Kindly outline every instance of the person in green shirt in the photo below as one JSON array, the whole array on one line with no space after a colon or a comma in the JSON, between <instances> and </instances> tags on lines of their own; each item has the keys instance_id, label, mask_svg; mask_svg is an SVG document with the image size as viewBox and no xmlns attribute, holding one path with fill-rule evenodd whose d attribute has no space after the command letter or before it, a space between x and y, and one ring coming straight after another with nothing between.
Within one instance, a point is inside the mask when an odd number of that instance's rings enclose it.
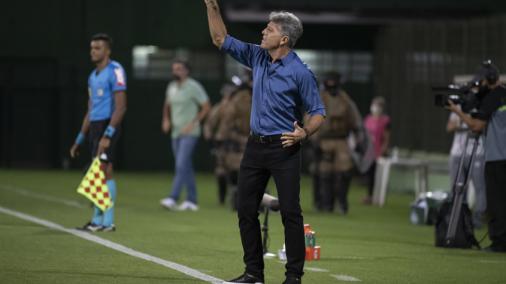
<instances>
[{"instance_id":1,"label":"person in green shirt","mask_svg":"<svg viewBox=\"0 0 506 284\"><path fill-rule=\"evenodd\" d=\"M174 80L169 83L166 92L166 98L162 113L162 131L167 134L171 131L172 147L175 159L175 176L172 186L172 191L168 197L160 201L162 206L172 210L190 210L194 211L198 210L196 185L192 161L192 155L196 144L201 133L201 123L208 113L210 109L209 99L204 89L200 83L190 77L190 68L186 61L177 60L172 63L172 73ZM188 189L187 200L177 206L177 202L184 186Z\"/></svg>"}]
</instances>

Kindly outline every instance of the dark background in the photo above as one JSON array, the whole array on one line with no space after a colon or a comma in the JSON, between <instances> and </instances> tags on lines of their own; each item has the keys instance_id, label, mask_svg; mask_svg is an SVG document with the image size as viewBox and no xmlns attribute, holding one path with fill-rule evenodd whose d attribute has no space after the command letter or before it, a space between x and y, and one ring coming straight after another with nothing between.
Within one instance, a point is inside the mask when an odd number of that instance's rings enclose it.
<instances>
[{"instance_id":1,"label":"dark background","mask_svg":"<svg viewBox=\"0 0 506 284\"><path fill-rule=\"evenodd\" d=\"M120 141L117 166L122 169L135 170L166 170L172 167L169 138L160 133L161 110L167 80L139 80L132 76L132 47L139 45L154 45L168 49L180 48L219 53L211 43L208 30L205 6L201 0L185 0L105 1L89 0L71 1L57 0L35 1L20 0L0 2L0 168L45 168L82 167L89 156L82 157L76 161L68 161L68 150L80 128L87 101L87 77L94 67L89 60L89 39L95 32L109 33L114 38L113 58L123 64L128 76L128 110L123 126L123 135ZM434 107L430 85L444 85L452 81L455 74L472 74L483 59L491 58L501 70L506 70L506 1L476 0L463 1L443 0L420 1L312 0L269 1L223 0L221 5L229 33L245 41L258 42L270 10L287 10L303 14L304 35L296 48L318 50L363 51L373 54L373 79L365 83L346 83L345 87L355 100L365 116L372 96L382 95L387 98L387 110L393 121L393 145L411 150L448 152L450 137L445 131L447 112ZM198 170L211 170L212 162L207 145L201 140L194 160ZM196 77L206 88L213 102L219 99L218 91L225 78L209 80ZM247 18L237 17L238 12L253 15ZM325 12L343 17L321 17ZM223 69L224 64L217 64L216 69Z\"/></svg>"}]
</instances>

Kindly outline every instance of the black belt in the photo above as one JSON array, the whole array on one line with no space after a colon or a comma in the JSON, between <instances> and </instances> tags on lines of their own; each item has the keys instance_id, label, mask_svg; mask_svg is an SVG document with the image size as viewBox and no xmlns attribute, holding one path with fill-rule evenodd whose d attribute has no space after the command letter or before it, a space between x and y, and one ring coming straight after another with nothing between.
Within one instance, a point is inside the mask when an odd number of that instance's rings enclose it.
<instances>
[{"instance_id":1,"label":"black belt","mask_svg":"<svg viewBox=\"0 0 506 284\"><path fill-rule=\"evenodd\" d=\"M251 140L257 143L265 144L272 143L280 142L281 140L281 136L283 135L269 135L263 136L254 134L250 134L250 136L249 136Z\"/></svg>"}]
</instances>

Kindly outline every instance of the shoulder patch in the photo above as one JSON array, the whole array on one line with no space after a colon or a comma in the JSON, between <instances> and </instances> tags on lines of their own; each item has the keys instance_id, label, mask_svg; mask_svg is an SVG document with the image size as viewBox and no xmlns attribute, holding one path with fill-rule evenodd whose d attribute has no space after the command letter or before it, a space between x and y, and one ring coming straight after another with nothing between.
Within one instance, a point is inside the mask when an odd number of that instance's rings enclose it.
<instances>
[{"instance_id":1,"label":"shoulder patch","mask_svg":"<svg viewBox=\"0 0 506 284\"><path fill-rule=\"evenodd\" d=\"M123 71L121 68L115 68L114 71L116 78L116 84L119 86L125 86L125 79Z\"/></svg>"}]
</instances>

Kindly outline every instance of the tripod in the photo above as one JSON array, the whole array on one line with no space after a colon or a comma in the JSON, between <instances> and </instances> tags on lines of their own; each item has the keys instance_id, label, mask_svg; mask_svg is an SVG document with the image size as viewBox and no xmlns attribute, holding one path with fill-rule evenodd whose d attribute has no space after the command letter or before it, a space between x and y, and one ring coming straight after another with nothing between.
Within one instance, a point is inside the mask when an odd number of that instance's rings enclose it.
<instances>
[{"instance_id":1,"label":"tripod","mask_svg":"<svg viewBox=\"0 0 506 284\"><path fill-rule=\"evenodd\" d=\"M276 255L272 253L269 253L268 249L269 239L268 228L269 212L271 211L267 206L265 207L264 208L264 220L261 229L263 236L262 242L263 252L264 257L273 257Z\"/></svg>"},{"instance_id":2,"label":"tripod","mask_svg":"<svg viewBox=\"0 0 506 284\"><path fill-rule=\"evenodd\" d=\"M445 241L447 245L451 246L451 244L455 243L458 224L461 217L462 207L463 201L466 194L466 190L468 187L475 157L476 151L478 147L480 135L472 132L469 132L466 138L462 155L461 156L457 173L455 180L453 182L452 190L453 196L451 212L448 227L446 234ZM470 138L473 140L473 145L469 160L466 165L466 156Z\"/></svg>"},{"instance_id":3,"label":"tripod","mask_svg":"<svg viewBox=\"0 0 506 284\"><path fill-rule=\"evenodd\" d=\"M266 193L264 193L261 203L261 207L260 209L264 211L264 220L262 225L261 230L263 234L262 244L264 257L270 258L276 255L268 252L269 237L268 230L268 225L269 215L270 211L279 211L280 209L279 201L277 198Z\"/></svg>"}]
</instances>

